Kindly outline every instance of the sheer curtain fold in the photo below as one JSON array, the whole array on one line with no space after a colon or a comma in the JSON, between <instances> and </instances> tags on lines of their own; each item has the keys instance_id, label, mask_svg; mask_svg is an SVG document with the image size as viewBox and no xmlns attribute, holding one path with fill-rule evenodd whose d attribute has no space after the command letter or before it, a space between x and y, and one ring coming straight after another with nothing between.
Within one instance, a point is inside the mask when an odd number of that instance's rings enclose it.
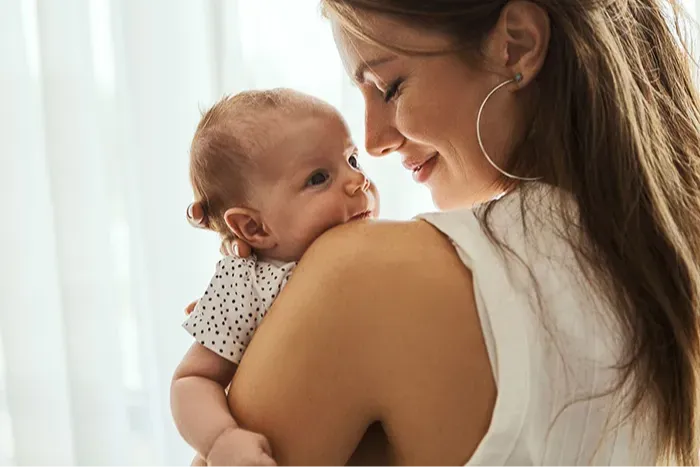
<instances>
[{"instance_id":1,"label":"sheer curtain fold","mask_svg":"<svg viewBox=\"0 0 700 467\"><path fill-rule=\"evenodd\" d=\"M17 283L3 299L11 302L3 308L3 339L8 371L8 397L11 412L24 406L39 412L12 414L17 462L28 463L59 460L89 463L124 462L122 444L126 428L120 384L110 384L110 377L119 371L119 340L114 331L120 318L114 306L113 268L102 244L109 233L106 186L107 178L103 159L94 156L102 151L96 124L96 94L89 51L88 2L76 1L62 2L20 3L14 21L24 27L16 44L25 46L25 54L3 62L13 68L17 86L4 87L10 99L19 101L11 110L27 109L16 115L14 125L4 126L3 141L10 142L15 149L5 153L7 165L13 167L11 179L3 188L14 190L4 196L14 213L6 218L14 237L3 243L10 263L23 273L12 275ZM55 411L62 411L61 425L46 439L36 439L46 421L55 422ZM17 371L34 379L13 391L15 362ZM49 401L45 414L37 410ZM28 299L34 302L22 307L22 301ZM26 250L17 247L31 241ZM17 321L32 320L24 326ZM64 392L68 398L55 399ZM24 342L14 346L17 337Z\"/></svg>"},{"instance_id":2,"label":"sheer curtain fold","mask_svg":"<svg viewBox=\"0 0 700 467\"><path fill-rule=\"evenodd\" d=\"M0 194L5 202L0 239L0 255L3 272L0 284L0 335L4 352L4 380L6 417L2 419L4 436L0 442L5 452L0 453L0 459L6 462L20 461L27 464L44 464L54 461L66 464L74 461L69 384L58 263L56 259L57 248L52 213L49 166L45 151L42 83L37 66L36 49L25 38L33 31L32 24L23 20L26 7L19 2L0 2L0 42L3 51L0 63L0 100L5 108L0 114L0 138L2 142L0 180Z\"/></svg>"},{"instance_id":3,"label":"sheer curtain fold","mask_svg":"<svg viewBox=\"0 0 700 467\"><path fill-rule=\"evenodd\" d=\"M146 404L136 405L133 410L148 410L148 417L141 416L148 426L134 430L157 445L156 461L179 465L192 456L191 451L180 439L170 419L168 395L171 374L191 341L179 329L183 307L201 293L202 278L208 278L216 250L213 244L202 243L203 233L189 227L184 220L185 209L191 198L187 172L187 155L188 145L199 118L199 109L211 103L216 93L215 36L209 26L212 21L212 3L183 1L169 2L167 10L159 3L131 0L123 4L120 33L124 49L115 57L123 73L116 82L125 102L122 118L126 122L124 139L130 143L122 165L123 226L128 232L130 259L128 287L133 296L128 320L135 328L130 345L136 346L140 379L132 391L143 395Z\"/></svg>"}]
</instances>

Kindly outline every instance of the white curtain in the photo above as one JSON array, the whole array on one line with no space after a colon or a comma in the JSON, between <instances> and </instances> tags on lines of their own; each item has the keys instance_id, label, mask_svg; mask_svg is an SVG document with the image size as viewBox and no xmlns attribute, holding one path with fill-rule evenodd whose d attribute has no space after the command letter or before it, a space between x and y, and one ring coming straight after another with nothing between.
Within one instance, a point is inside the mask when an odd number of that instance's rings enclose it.
<instances>
[{"instance_id":1,"label":"white curtain","mask_svg":"<svg viewBox=\"0 0 700 467\"><path fill-rule=\"evenodd\" d=\"M202 292L219 252L216 236L187 226L183 215L192 197L187 177L188 145L201 110L223 95L249 88L292 87L321 97L339 108L349 122L358 145L362 146L363 105L358 91L349 84L336 54L328 26L319 14L315 0L0 0L0 215L0 464L43 465L186 464L193 454L178 436L169 415L169 378L191 340L180 327L183 307ZM396 157L377 160L364 156L363 162L382 192L383 218L403 219L433 208L427 191L415 185ZM686 2L694 13L695 0Z\"/></svg>"}]
</instances>

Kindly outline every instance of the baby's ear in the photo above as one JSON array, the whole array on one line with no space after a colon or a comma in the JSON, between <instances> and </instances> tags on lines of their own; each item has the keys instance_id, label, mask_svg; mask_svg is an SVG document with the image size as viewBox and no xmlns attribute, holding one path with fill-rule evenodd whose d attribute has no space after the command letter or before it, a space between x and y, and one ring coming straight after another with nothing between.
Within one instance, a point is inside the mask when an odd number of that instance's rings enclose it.
<instances>
[{"instance_id":1,"label":"baby's ear","mask_svg":"<svg viewBox=\"0 0 700 467\"><path fill-rule=\"evenodd\" d=\"M235 207L228 209L224 215L224 219L230 231L238 238L244 241L254 249L264 250L276 247L274 239L266 230L259 212L252 209Z\"/></svg>"}]
</instances>

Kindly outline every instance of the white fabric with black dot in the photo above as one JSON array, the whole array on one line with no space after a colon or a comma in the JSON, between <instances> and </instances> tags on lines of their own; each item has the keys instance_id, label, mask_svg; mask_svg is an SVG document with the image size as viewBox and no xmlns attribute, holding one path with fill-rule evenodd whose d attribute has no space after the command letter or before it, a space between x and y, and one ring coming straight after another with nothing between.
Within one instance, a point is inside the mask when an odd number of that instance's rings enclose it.
<instances>
[{"instance_id":1,"label":"white fabric with black dot","mask_svg":"<svg viewBox=\"0 0 700 467\"><path fill-rule=\"evenodd\" d=\"M218 262L215 274L205 292L183 326L200 344L224 358L238 364L254 333L271 305L290 276L297 263L275 263L257 260L254 255L249 258L226 257Z\"/></svg>"}]
</instances>

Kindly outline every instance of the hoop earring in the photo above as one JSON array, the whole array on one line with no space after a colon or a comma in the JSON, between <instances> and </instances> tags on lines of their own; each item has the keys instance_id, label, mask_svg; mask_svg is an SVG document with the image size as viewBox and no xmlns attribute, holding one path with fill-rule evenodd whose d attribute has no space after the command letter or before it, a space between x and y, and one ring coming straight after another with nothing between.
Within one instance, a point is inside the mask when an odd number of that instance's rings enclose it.
<instances>
[{"instance_id":1,"label":"hoop earring","mask_svg":"<svg viewBox=\"0 0 700 467\"><path fill-rule=\"evenodd\" d=\"M523 177L512 174L500 168L491 158L488 154L483 144L481 135L480 126L481 118L485 105L492 96L495 93L503 87L514 82L518 83L522 80L523 76L521 73L517 73L514 78L506 81L496 86L486 97L482 103L478 113L476 124L477 139L481 150L486 159L490 164L494 168L506 177L517 180L526 181L536 181L541 179L543 177Z\"/></svg>"}]
</instances>

